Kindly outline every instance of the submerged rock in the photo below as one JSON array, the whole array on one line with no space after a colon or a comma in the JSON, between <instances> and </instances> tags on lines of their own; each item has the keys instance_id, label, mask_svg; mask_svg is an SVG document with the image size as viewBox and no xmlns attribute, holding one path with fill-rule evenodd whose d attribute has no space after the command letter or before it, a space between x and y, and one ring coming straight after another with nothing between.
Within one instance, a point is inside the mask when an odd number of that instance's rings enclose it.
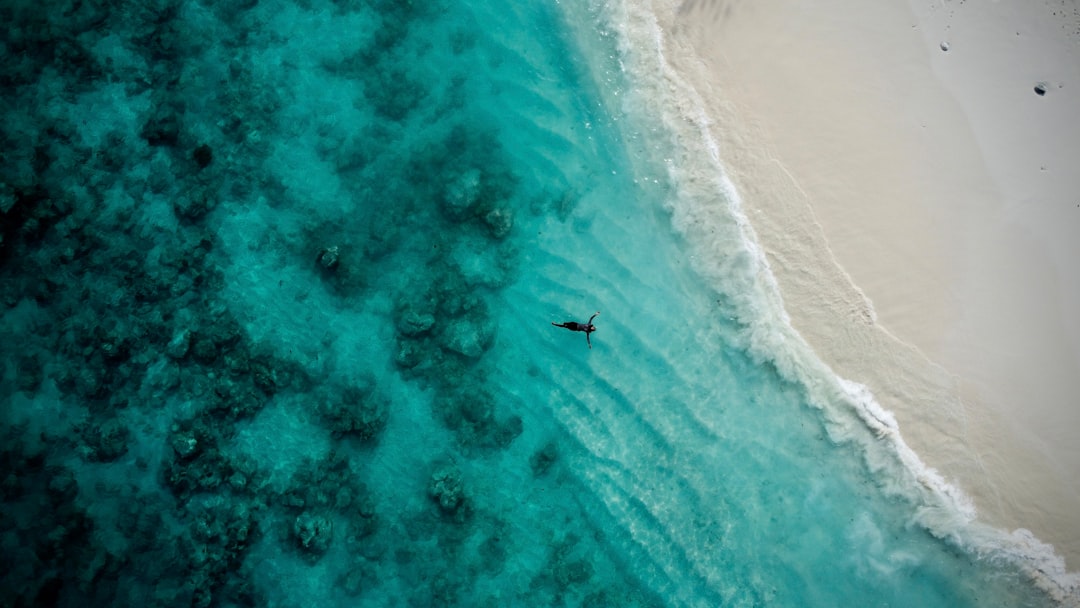
<instances>
[{"instance_id":1,"label":"submerged rock","mask_svg":"<svg viewBox=\"0 0 1080 608\"><path fill-rule=\"evenodd\" d=\"M333 271L337 269L340 263L340 250L338 246L333 246L322 249L316 257L317 264L325 270L329 271Z\"/></svg>"},{"instance_id":2,"label":"submerged rock","mask_svg":"<svg viewBox=\"0 0 1080 608\"><path fill-rule=\"evenodd\" d=\"M476 425L486 424L492 419L494 410L494 404L489 395L482 393L474 394L470 393L463 396L458 402L461 416L469 423Z\"/></svg>"},{"instance_id":3,"label":"submerged rock","mask_svg":"<svg viewBox=\"0 0 1080 608\"><path fill-rule=\"evenodd\" d=\"M423 312L410 308L399 315L397 321L397 327L399 332L404 335L410 337L414 337L425 333L429 331L436 321L434 315L428 312Z\"/></svg>"},{"instance_id":4,"label":"submerged rock","mask_svg":"<svg viewBox=\"0 0 1080 608\"><path fill-rule=\"evenodd\" d=\"M173 205L174 213L182 220L192 223L197 222L202 219L217 206L217 198L212 194L203 189L195 189L190 192L179 196L173 201Z\"/></svg>"},{"instance_id":5,"label":"submerged rock","mask_svg":"<svg viewBox=\"0 0 1080 608\"><path fill-rule=\"evenodd\" d=\"M110 462L116 460L127 451L131 435L130 431L117 418L111 418L102 422L89 424L82 429L84 444L82 451L84 458L90 461L99 462Z\"/></svg>"},{"instance_id":6,"label":"submerged rock","mask_svg":"<svg viewBox=\"0 0 1080 608\"><path fill-rule=\"evenodd\" d=\"M411 369L417 367L424 359L425 355L425 351L422 345L413 340L401 340L398 344L398 349L395 355L394 360L395 364L404 369Z\"/></svg>"},{"instance_id":7,"label":"submerged rock","mask_svg":"<svg viewBox=\"0 0 1080 608\"><path fill-rule=\"evenodd\" d=\"M200 447L199 442L194 433L189 431L177 431L171 436L170 441L171 446L178 457L182 459L190 459L198 454Z\"/></svg>"},{"instance_id":8,"label":"submerged rock","mask_svg":"<svg viewBox=\"0 0 1080 608\"><path fill-rule=\"evenodd\" d=\"M180 132L180 120L178 114L167 104L155 106L154 113L146 120L139 134L151 146L173 146L177 144Z\"/></svg>"},{"instance_id":9,"label":"submerged rock","mask_svg":"<svg viewBox=\"0 0 1080 608\"><path fill-rule=\"evenodd\" d=\"M327 551L333 538L333 521L325 515L318 515L307 512L303 512L294 519L292 533L298 547L310 554L320 556Z\"/></svg>"},{"instance_id":10,"label":"submerged rock","mask_svg":"<svg viewBox=\"0 0 1080 608\"><path fill-rule=\"evenodd\" d=\"M466 450L479 449L505 449L523 432L524 423L520 416L513 414L506 416L499 415L496 401L487 390L465 387L458 387L441 393L433 402L435 413L449 429L453 430L460 442L459 446Z\"/></svg>"},{"instance_id":11,"label":"submerged rock","mask_svg":"<svg viewBox=\"0 0 1080 608\"><path fill-rule=\"evenodd\" d=\"M166 346L166 354L170 357L178 360L182 359L187 355L190 348L191 340L191 332L186 329L180 329L173 337Z\"/></svg>"},{"instance_id":12,"label":"submerged rock","mask_svg":"<svg viewBox=\"0 0 1080 608\"><path fill-rule=\"evenodd\" d=\"M461 221L467 219L481 196L482 188L480 171L473 169L464 173L447 185L442 197L442 209L449 218L455 221Z\"/></svg>"},{"instance_id":13,"label":"submerged rock","mask_svg":"<svg viewBox=\"0 0 1080 608\"><path fill-rule=\"evenodd\" d=\"M250 359L248 368L254 385L268 395L274 394L277 390L281 383L279 377L277 368L272 359L260 357Z\"/></svg>"},{"instance_id":14,"label":"submerged rock","mask_svg":"<svg viewBox=\"0 0 1080 608\"><path fill-rule=\"evenodd\" d=\"M551 467L558 459L558 451L555 443L552 441L545 444L530 457L530 467L534 475L538 477L546 474Z\"/></svg>"},{"instance_id":15,"label":"submerged rock","mask_svg":"<svg viewBox=\"0 0 1080 608\"><path fill-rule=\"evenodd\" d=\"M489 212L484 217L484 222L488 227L492 235L497 239L501 239L508 235L512 228L513 224L513 215L510 210L503 208L496 208Z\"/></svg>"},{"instance_id":16,"label":"submerged rock","mask_svg":"<svg viewBox=\"0 0 1080 608\"><path fill-rule=\"evenodd\" d=\"M506 448L518 437L522 434L524 424L522 418L516 415L512 415L507 418L499 422L495 427L492 434L492 439L495 446L501 448Z\"/></svg>"},{"instance_id":17,"label":"submerged rock","mask_svg":"<svg viewBox=\"0 0 1080 608\"><path fill-rule=\"evenodd\" d=\"M456 514L465 501L465 493L460 471L452 464L443 464L436 468L429 479L428 490L429 497L435 502L443 513L450 515Z\"/></svg>"},{"instance_id":18,"label":"submerged rock","mask_svg":"<svg viewBox=\"0 0 1080 608\"><path fill-rule=\"evenodd\" d=\"M368 389L351 387L344 390L340 398L331 400L321 406L321 413L329 425L332 433L336 437L354 435L365 441L376 438L387 424L388 408L384 398Z\"/></svg>"},{"instance_id":19,"label":"submerged rock","mask_svg":"<svg viewBox=\"0 0 1080 608\"><path fill-rule=\"evenodd\" d=\"M355 501L356 504L352 511L353 516L350 522L350 531L356 536L361 538L369 536L375 531L377 524L376 512L374 502L371 497L366 495L366 488L364 486L365 494Z\"/></svg>"},{"instance_id":20,"label":"submerged rock","mask_svg":"<svg viewBox=\"0 0 1080 608\"><path fill-rule=\"evenodd\" d=\"M471 315L470 316L458 319L448 325L442 333L440 343L445 348L472 359L478 358L491 347L494 340L495 332L494 324L488 319Z\"/></svg>"},{"instance_id":21,"label":"submerged rock","mask_svg":"<svg viewBox=\"0 0 1080 608\"><path fill-rule=\"evenodd\" d=\"M218 348L214 341L209 336L199 336L194 342L192 352L196 360L207 365L214 363L218 356Z\"/></svg>"}]
</instances>

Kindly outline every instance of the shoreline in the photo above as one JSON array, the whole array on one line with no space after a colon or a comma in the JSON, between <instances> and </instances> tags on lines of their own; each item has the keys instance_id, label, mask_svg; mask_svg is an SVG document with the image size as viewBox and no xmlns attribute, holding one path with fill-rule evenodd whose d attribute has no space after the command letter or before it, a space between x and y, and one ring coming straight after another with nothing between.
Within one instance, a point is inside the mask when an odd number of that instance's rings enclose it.
<instances>
[{"instance_id":1,"label":"shoreline","mask_svg":"<svg viewBox=\"0 0 1080 608\"><path fill-rule=\"evenodd\" d=\"M1069 242L1080 217L1066 197L1080 190L1080 181L1067 173L1080 162L1080 147L1068 135L1080 128L1079 103L1069 86L1080 86L1076 36L1042 6L1017 9L956 7L911 0L911 6L873 7L837 0L814 11L775 0L762 3L685 1L664 29L669 42L689 48L698 64L677 66L706 100L722 157L745 202L747 216L766 252L794 326L837 374L869 386L883 407L895 413L904 439L922 459L972 498L981 520L1005 530L1026 529L1053 546L1071 571L1080 564L1080 455L1069 435L1080 427L1073 396L1080 393L1080 331L1064 311L1080 309L1079 284L1067 273L1069 259L1080 259L1080 246ZM1038 155L1021 144L1033 138L1046 143ZM1002 26L1023 32L1002 43ZM1039 82L1049 83L1043 97L1032 89ZM1018 89L1004 95L994 87Z\"/></svg>"}]
</instances>

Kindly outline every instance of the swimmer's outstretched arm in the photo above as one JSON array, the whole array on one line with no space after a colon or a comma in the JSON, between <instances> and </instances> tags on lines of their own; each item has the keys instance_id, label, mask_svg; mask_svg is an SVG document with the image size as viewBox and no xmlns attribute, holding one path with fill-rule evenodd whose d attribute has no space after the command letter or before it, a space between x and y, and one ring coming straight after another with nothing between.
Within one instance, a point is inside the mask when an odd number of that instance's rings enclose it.
<instances>
[{"instance_id":1,"label":"swimmer's outstretched arm","mask_svg":"<svg viewBox=\"0 0 1080 608\"><path fill-rule=\"evenodd\" d=\"M600 314L600 311L598 311L592 315L587 323L587 324L591 324L593 319L598 315Z\"/></svg>"},{"instance_id":2,"label":"swimmer's outstretched arm","mask_svg":"<svg viewBox=\"0 0 1080 608\"><path fill-rule=\"evenodd\" d=\"M592 332L585 332L588 345L588 346L591 350L591 344L590 333Z\"/></svg>"}]
</instances>

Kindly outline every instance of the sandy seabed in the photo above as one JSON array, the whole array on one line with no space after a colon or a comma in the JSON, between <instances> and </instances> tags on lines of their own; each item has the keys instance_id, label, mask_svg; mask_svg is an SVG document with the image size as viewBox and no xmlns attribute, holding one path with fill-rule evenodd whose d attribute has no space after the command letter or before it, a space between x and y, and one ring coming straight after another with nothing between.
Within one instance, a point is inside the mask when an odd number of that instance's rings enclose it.
<instances>
[{"instance_id":1,"label":"sandy seabed","mask_svg":"<svg viewBox=\"0 0 1080 608\"><path fill-rule=\"evenodd\" d=\"M660 18L673 67L705 98L714 137L778 282L794 326L840 376L868 385L882 405L896 414L905 440L928 464L965 491L985 521L1008 530L1028 529L1063 556L1070 571L1080 564L1080 418L1080 321L1070 311L1080 310L1080 279L1073 264L1080 254L1080 70L1080 9L1073 1L1000 2L988 5L938 0L911 0L906 4L827 0L808 5L787 0L685 0Z\"/></svg>"}]
</instances>

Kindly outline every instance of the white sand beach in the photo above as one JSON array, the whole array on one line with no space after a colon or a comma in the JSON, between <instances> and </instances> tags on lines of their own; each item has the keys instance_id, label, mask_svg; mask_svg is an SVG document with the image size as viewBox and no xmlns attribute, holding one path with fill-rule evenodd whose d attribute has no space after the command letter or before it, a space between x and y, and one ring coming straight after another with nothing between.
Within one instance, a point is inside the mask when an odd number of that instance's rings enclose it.
<instances>
[{"instance_id":1,"label":"white sand beach","mask_svg":"<svg viewBox=\"0 0 1080 608\"><path fill-rule=\"evenodd\" d=\"M661 19L675 68L706 98L714 136L779 283L794 326L839 375L870 386L883 406L895 413L905 440L928 464L969 494L984 521L1009 530L1026 528L1065 557L1068 570L1080 569L1080 386L1080 272L1074 267L1080 256L1080 8L1074 0L1004 0L990 4L932 0L887 3L823 0L811 4L784 0L687 0Z\"/></svg>"}]
</instances>

